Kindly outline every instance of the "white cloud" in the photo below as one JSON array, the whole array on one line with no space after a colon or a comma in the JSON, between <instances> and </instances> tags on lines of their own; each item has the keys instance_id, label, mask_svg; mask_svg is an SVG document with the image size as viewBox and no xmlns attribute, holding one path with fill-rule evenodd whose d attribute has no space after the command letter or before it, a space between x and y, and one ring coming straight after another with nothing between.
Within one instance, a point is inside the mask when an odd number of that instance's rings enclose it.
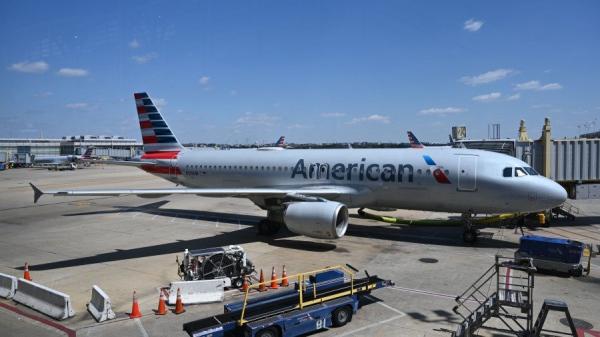
<instances>
[{"instance_id":1,"label":"white cloud","mask_svg":"<svg viewBox=\"0 0 600 337\"><path fill-rule=\"evenodd\" d=\"M200 85L205 86L207 86L208 85L210 81L210 77L206 76L201 76L198 81Z\"/></svg>"},{"instance_id":2,"label":"white cloud","mask_svg":"<svg viewBox=\"0 0 600 337\"><path fill-rule=\"evenodd\" d=\"M31 62L25 61L24 62L16 63L8 67L9 70L25 73L42 73L46 72L49 68L49 66L46 62L42 61Z\"/></svg>"},{"instance_id":3,"label":"white cloud","mask_svg":"<svg viewBox=\"0 0 600 337\"><path fill-rule=\"evenodd\" d=\"M88 103L80 102L76 103L70 103L65 105L66 108L73 109L83 109L88 107Z\"/></svg>"},{"instance_id":4,"label":"white cloud","mask_svg":"<svg viewBox=\"0 0 600 337\"><path fill-rule=\"evenodd\" d=\"M484 22L482 21L477 20L473 19L470 19L464 22L464 29L471 32L475 32L477 31L483 26Z\"/></svg>"},{"instance_id":5,"label":"white cloud","mask_svg":"<svg viewBox=\"0 0 600 337\"><path fill-rule=\"evenodd\" d=\"M60 76L67 77L82 77L87 76L89 72L87 70L79 68L62 68L56 73Z\"/></svg>"},{"instance_id":6,"label":"white cloud","mask_svg":"<svg viewBox=\"0 0 600 337\"><path fill-rule=\"evenodd\" d=\"M526 82L517 84L514 89L517 90L533 90L538 91L557 90L562 89L562 86L558 83L553 83L543 84L536 80Z\"/></svg>"},{"instance_id":7,"label":"white cloud","mask_svg":"<svg viewBox=\"0 0 600 337\"><path fill-rule=\"evenodd\" d=\"M433 108L424 109L420 111L419 112L420 115L438 115L443 116L449 114L458 113L466 111L467 110L463 108L451 107L447 107L443 108L431 107Z\"/></svg>"},{"instance_id":8,"label":"white cloud","mask_svg":"<svg viewBox=\"0 0 600 337\"><path fill-rule=\"evenodd\" d=\"M520 99L520 93L517 93L515 94L508 97L507 96L507 100L512 101L514 101Z\"/></svg>"},{"instance_id":9,"label":"white cloud","mask_svg":"<svg viewBox=\"0 0 600 337\"><path fill-rule=\"evenodd\" d=\"M304 129L308 127L306 125L295 123L297 124L292 124L287 126L288 129Z\"/></svg>"},{"instance_id":10,"label":"white cloud","mask_svg":"<svg viewBox=\"0 0 600 337\"><path fill-rule=\"evenodd\" d=\"M43 98L48 97L54 94L52 93L54 92L48 91L43 91L45 92L41 92L33 95L35 96L33 97L39 97Z\"/></svg>"},{"instance_id":11,"label":"white cloud","mask_svg":"<svg viewBox=\"0 0 600 337\"><path fill-rule=\"evenodd\" d=\"M235 122L236 125L241 126L271 126L275 124L280 118L276 116L272 116L267 114L261 113L246 112L243 116L238 118Z\"/></svg>"},{"instance_id":12,"label":"white cloud","mask_svg":"<svg viewBox=\"0 0 600 337\"><path fill-rule=\"evenodd\" d=\"M494 101L500 98L501 97L501 93L497 92L492 92L492 93L480 95L473 97L472 100L480 102L489 102Z\"/></svg>"},{"instance_id":13,"label":"white cloud","mask_svg":"<svg viewBox=\"0 0 600 337\"><path fill-rule=\"evenodd\" d=\"M133 39L133 40L128 43L130 44L128 44L130 48L135 49L139 48L141 46L139 42L138 43L137 39Z\"/></svg>"},{"instance_id":14,"label":"white cloud","mask_svg":"<svg viewBox=\"0 0 600 337\"><path fill-rule=\"evenodd\" d=\"M158 54L154 52L153 52L142 55L140 55L132 56L132 60L139 64L143 64L147 63L152 60L158 57Z\"/></svg>"},{"instance_id":15,"label":"white cloud","mask_svg":"<svg viewBox=\"0 0 600 337\"><path fill-rule=\"evenodd\" d=\"M321 117L331 118L335 118L342 117L346 116L346 114L341 112L327 112L325 113L321 113Z\"/></svg>"},{"instance_id":16,"label":"white cloud","mask_svg":"<svg viewBox=\"0 0 600 337\"><path fill-rule=\"evenodd\" d=\"M355 124L365 122L379 122L385 124L389 124L390 122L390 117L382 115L377 114L373 114L365 117L360 117L354 118L346 124Z\"/></svg>"},{"instance_id":17,"label":"white cloud","mask_svg":"<svg viewBox=\"0 0 600 337\"><path fill-rule=\"evenodd\" d=\"M501 69L492 70L485 73L473 76L463 76L460 81L468 85L476 86L482 84L489 83L503 79L510 75L511 75L517 72L512 69L505 69L501 68Z\"/></svg>"},{"instance_id":18,"label":"white cloud","mask_svg":"<svg viewBox=\"0 0 600 337\"><path fill-rule=\"evenodd\" d=\"M166 99L162 98L153 98L152 100L156 107L163 107L167 105L167 103Z\"/></svg>"}]
</instances>

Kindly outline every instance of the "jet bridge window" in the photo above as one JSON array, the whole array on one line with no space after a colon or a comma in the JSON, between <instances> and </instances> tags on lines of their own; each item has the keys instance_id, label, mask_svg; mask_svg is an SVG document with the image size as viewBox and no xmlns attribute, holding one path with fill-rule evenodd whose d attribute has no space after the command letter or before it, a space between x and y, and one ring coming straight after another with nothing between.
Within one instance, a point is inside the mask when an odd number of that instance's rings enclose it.
<instances>
[{"instance_id":1,"label":"jet bridge window","mask_svg":"<svg viewBox=\"0 0 600 337\"><path fill-rule=\"evenodd\" d=\"M503 169L503 177L512 177L512 167L507 167Z\"/></svg>"},{"instance_id":2,"label":"jet bridge window","mask_svg":"<svg viewBox=\"0 0 600 337\"><path fill-rule=\"evenodd\" d=\"M523 167L524 170L530 175L538 175L540 174L531 167Z\"/></svg>"},{"instance_id":3,"label":"jet bridge window","mask_svg":"<svg viewBox=\"0 0 600 337\"><path fill-rule=\"evenodd\" d=\"M515 177L520 177L525 176L527 175L526 171L522 168L520 167L516 167L515 170Z\"/></svg>"}]
</instances>

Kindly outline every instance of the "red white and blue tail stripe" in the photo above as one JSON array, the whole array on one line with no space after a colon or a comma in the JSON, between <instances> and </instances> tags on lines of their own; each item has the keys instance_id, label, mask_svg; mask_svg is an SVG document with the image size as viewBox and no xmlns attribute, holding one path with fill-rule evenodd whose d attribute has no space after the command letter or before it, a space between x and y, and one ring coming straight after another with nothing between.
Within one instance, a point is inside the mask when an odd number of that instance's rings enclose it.
<instances>
[{"instance_id":1,"label":"red white and blue tail stripe","mask_svg":"<svg viewBox=\"0 0 600 337\"><path fill-rule=\"evenodd\" d=\"M285 141L285 136L281 136L276 143L276 146L279 147L284 147L286 146Z\"/></svg>"},{"instance_id":2,"label":"red white and blue tail stripe","mask_svg":"<svg viewBox=\"0 0 600 337\"><path fill-rule=\"evenodd\" d=\"M142 136L144 147L145 157L157 156L162 157L167 153L171 155L176 154L183 149L183 146L179 143L154 103L147 93L142 92L134 94L137 110Z\"/></svg>"},{"instance_id":3,"label":"red white and blue tail stripe","mask_svg":"<svg viewBox=\"0 0 600 337\"><path fill-rule=\"evenodd\" d=\"M412 148L424 148L424 146L416 137L411 131L408 131L408 137L411 149Z\"/></svg>"}]
</instances>

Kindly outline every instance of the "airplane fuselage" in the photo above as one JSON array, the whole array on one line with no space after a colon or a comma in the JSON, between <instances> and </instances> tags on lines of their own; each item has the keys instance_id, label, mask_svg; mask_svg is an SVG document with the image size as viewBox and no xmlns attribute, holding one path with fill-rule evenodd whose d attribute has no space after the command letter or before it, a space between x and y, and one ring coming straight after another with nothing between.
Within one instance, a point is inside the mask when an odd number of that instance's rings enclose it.
<instances>
[{"instance_id":1,"label":"airplane fuselage","mask_svg":"<svg viewBox=\"0 0 600 337\"><path fill-rule=\"evenodd\" d=\"M331 198L352 207L379 207L465 213L533 212L556 206L566 197L564 189L553 181L540 175L503 176L503 169L529 166L525 163L513 157L486 151L464 149L431 147L423 149L341 149L258 151L254 149L226 150L183 150L172 159L160 160L157 166L143 168L170 181L190 188L239 187L306 187L343 185L355 189L359 193Z\"/></svg>"}]
</instances>

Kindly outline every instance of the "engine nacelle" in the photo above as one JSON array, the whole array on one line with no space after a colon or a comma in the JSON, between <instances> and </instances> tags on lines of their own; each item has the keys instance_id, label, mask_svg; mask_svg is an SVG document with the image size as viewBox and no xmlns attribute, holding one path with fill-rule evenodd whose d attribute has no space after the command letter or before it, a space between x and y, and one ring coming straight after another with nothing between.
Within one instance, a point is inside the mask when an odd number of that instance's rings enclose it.
<instances>
[{"instance_id":1,"label":"engine nacelle","mask_svg":"<svg viewBox=\"0 0 600 337\"><path fill-rule=\"evenodd\" d=\"M349 217L347 207L341 203L329 201L319 201L307 202L294 202L288 203L283 215L283 219L288 229L294 233L320 239L336 239L342 237L347 230Z\"/></svg>"}]
</instances>

